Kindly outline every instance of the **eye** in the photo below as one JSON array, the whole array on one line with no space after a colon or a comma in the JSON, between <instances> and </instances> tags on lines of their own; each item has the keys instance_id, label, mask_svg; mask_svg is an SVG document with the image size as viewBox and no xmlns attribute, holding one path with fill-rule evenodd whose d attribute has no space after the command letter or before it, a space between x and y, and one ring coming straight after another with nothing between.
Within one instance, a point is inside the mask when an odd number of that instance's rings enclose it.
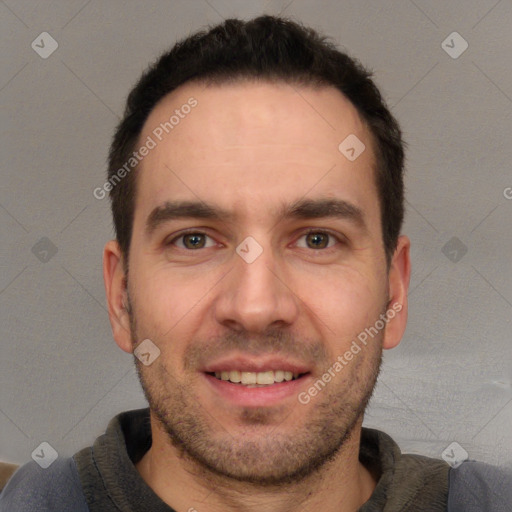
<instances>
[{"instance_id":1,"label":"eye","mask_svg":"<svg viewBox=\"0 0 512 512\"><path fill-rule=\"evenodd\" d=\"M167 245L175 245L182 249L195 250L214 246L215 242L207 234L200 232L187 232L189 233L184 233L172 239Z\"/></svg>"},{"instance_id":2,"label":"eye","mask_svg":"<svg viewBox=\"0 0 512 512\"><path fill-rule=\"evenodd\" d=\"M334 246L337 242L341 241L337 237L328 232L322 231L309 231L309 232L301 236L298 240L297 244L299 247L313 249L327 249ZM299 242L304 239L304 243Z\"/></svg>"}]
</instances>

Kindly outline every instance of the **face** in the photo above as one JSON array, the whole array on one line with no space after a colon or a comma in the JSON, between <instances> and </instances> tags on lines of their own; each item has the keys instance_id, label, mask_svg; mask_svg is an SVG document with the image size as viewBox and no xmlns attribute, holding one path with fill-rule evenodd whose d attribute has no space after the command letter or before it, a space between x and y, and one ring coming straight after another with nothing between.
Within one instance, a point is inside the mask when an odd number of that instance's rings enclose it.
<instances>
[{"instance_id":1,"label":"face","mask_svg":"<svg viewBox=\"0 0 512 512\"><path fill-rule=\"evenodd\" d=\"M150 114L140 138L141 144L150 137L156 144L139 165L136 205L130 253L126 298L129 304L129 327L120 312L110 311L116 340L126 352L146 338L159 348L161 354L147 367L135 358L141 382L153 414L171 443L197 464L217 474L252 483L269 484L296 481L310 474L337 452L359 423L377 378L382 350L397 345L405 325L405 289L408 278L406 242L400 243L388 274L382 238L379 204L374 178L375 161L370 136L352 105L333 87L320 89L268 83L243 83L208 87L189 83L165 98ZM364 343L352 358L344 357L364 330L373 327L394 301L401 304L400 311ZM352 133L367 147L353 162L340 152L338 145ZM167 134L160 128L178 108L181 118ZM111 263L110 282L122 283L120 267ZM109 296L122 295L122 285L112 285ZM181 109L192 97L198 102L192 109Z\"/></svg>"}]
</instances>

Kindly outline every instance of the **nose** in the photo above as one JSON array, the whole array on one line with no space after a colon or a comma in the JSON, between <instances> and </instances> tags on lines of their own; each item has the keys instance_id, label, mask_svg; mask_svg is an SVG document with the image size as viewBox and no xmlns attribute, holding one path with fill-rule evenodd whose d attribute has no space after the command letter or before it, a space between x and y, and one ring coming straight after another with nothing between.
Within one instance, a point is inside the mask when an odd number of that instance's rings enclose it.
<instances>
[{"instance_id":1,"label":"nose","mask_svg":"<svg viewBox=\"0 0 512 512\"><path fill-rule=\"evenodd\" d=\"M216 319L220 324L235 330L257 333L262 333L267 329L273 327L284 327L292 325L298 317L300 300L294 293L284 274L280 270L270 249L265 251L255 260L249 263L237 254L233 254L233 263L234 267L219 284L218 293L213 306Z\"/></svg>"}]
</instances>

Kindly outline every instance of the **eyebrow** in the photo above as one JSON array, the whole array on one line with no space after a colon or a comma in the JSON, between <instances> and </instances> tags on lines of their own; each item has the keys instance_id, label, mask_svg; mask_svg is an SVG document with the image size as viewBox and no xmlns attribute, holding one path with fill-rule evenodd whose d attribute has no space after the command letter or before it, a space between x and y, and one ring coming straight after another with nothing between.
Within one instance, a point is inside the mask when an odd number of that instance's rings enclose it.
<instances>
[{"instance_id":1,"label":"eyebrow","mask_svg":"<svg viewBox=\"0 0 512 512\"><path fill-rule=\"evenodd\" d=\"M333 218L348 220L366 232L367 228L363 211L357 206L345 200L337 199L301 199L289 205L282 205L277 217L278 222L289 219L310 219ZM217 206L200 201L167 201L162 205L155 207L147 218L145 230L149 237L160 225L170 221L185 218L205 219L225 222L234 220L236 214Z\"/></svg>"},{"instance_id":2,"label":"eyebrow","mask_svg":"<svg viewBox=\"0 0 512 512\"><path fill-rule=\"evenodd\" d=\"M308 219L335 218L347 220L351 222L364 231L367 231L367 227L364 214L361 208L345 200L337 199L302 199L289 206L285 206L282 210L280 217L283 219L289 218L294 219Z\"/></svg>"},{"instance_id":3,"label":"eyebrow","mask_svg":"<svg viewBox=\"0 0 512 512\"><path fill-rule=\"evenodd\" d=\"M161 225L169 221L184 218L193 218L222 221L226 221L232 218L233 214L221 208L199 201L167 201L164 204L153 209L146 221L146 225L145 232L150 235Z\"/></svg>"}]
</instances>

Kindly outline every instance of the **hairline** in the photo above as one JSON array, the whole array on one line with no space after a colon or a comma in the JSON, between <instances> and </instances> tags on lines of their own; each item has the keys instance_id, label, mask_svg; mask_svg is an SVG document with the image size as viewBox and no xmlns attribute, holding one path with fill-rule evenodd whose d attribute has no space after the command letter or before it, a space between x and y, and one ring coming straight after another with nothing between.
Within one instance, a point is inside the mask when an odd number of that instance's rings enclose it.
<instances>
[{"instance_id":1,"label":"hairline","mask_svg":"<svg viewBox=\"0 0 512 512\"><path fill-rule=\"evenodd\" d=\"M140 144L149 119L155 110L165 101L188 86L202 85L206 88L216 87L220 88L231 85L259 84L280 85L296 85L314 90L331 89L340 94L354 109L370 139L372 154L371 170L373 177L373 182L379 205L379 230L381 237L381 241L385 256L387 271L389 271L391 259L388 255L385 240L383 225L383 201L379 185L379 176L382 171L378 161L382 159L380 146L371 126L350 98L331 82L316 76L300 75L296 77L285 77L273 72L268 75L254 75L250 73L239 72L233 75L221 73L196 77L188 79L164 95L156 102L148 113L137 136L129 148L129 154L136 149ZM126 254L122 254L126 276L128 274L129 260L138 193L138 178L141 162L139 162L133 169L128 179L132 179L133 203L131 225ZM120 252L124 252L122 247Z\"/></svg>"}]
</instances>

